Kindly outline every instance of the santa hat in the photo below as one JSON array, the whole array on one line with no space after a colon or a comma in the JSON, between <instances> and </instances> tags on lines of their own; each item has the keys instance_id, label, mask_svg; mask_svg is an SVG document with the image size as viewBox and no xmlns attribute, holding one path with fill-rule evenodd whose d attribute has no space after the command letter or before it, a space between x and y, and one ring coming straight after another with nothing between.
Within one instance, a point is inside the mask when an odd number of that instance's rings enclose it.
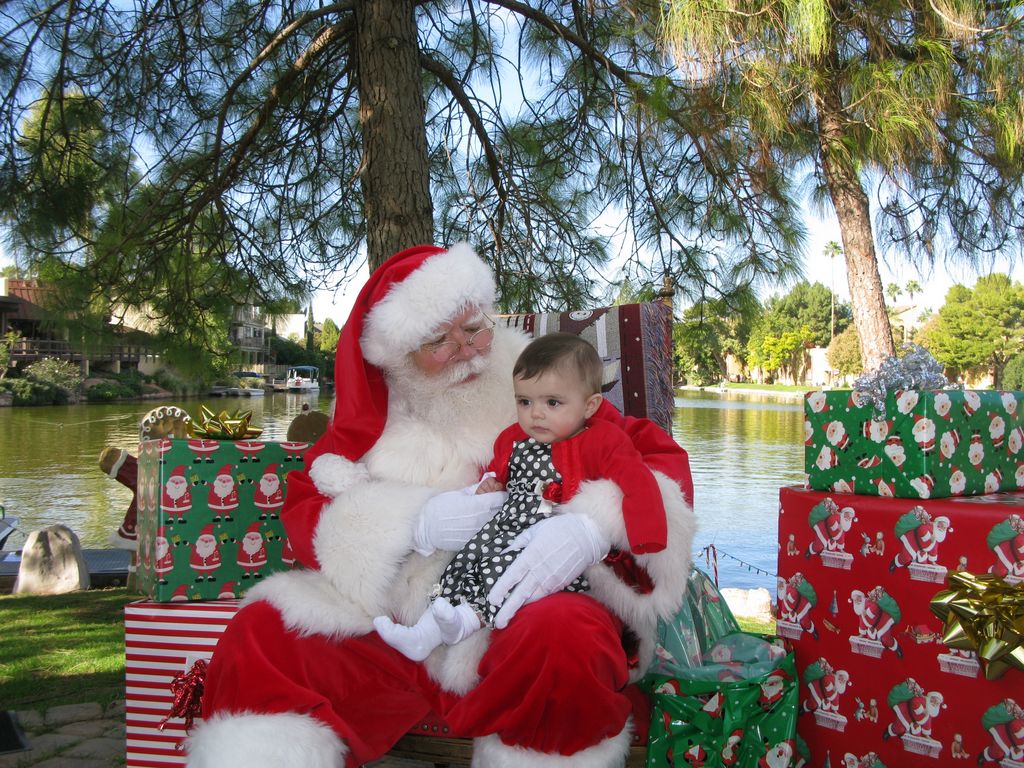
<instances>
[{"instance_id":1,"label":"santa hat","mask_svg":"<svg viewBox=\"0 0 1024 768\"><path fill-rule=\"evenodd\" d=\"M201 529L200 533L200 537L208 535L213 537L214 533L214 524L207 524Z\"/></svg>"},{"instance_id":2,"label":"santa hat","mask_svg":"<svg viewBox=\"0 0 1024 768\"><path fill-rule=\"evenodd\" d=\"M218 470L216 477L226 476L230 477L232 472L233 468L231 464L226 464Z\"/></svg>"},{"instance_id":3,"label":"santa hat","mask_svg":"<svg viewBox=\"0 0 1024 768\"><path fill-rule=\"evenodd\" d=\"M171 602L175 602L188 601L189 598L187 592L187 585L182 584L175 589L170 599Z\"/></svg>"},{"instance_id":4,"label":"santa hat","mask_svg":"<svg viewBox=\"0 0 1024 768\"><path fill-rule=\"evenodd\" d=\"M245 533L261 533L260 529L262 525L257 521L250 524L247 529Z\"/></svg>"},{"instance_id":5,"label":"santa hat","mask_svg":"<svg viewBox=\"0 0 1024 768\"><path fill-rule=\"evenodd\" d=\"M179 477L184 478L185 474L185 469L184 465L179 465L172 471L170 476L171 478L175 477Z\"/></svg>"},{"instance_id":6,"label":"santa hat","mask_svg":"<svg viewBox=\"0 0 1024 768\"><path fill-rule=\"evenodd\" d=\"M437 329L465 308L475 306L486 312L493 306L496 291L492 271L467 244L458 244L447 250L432 246L419 246L399 252L375 270L355 300L351 313L341 332L336 353L335 375L336 399L330 430L334 452L320 455L309 469L311 477L321 493L336 496L365 473L365 468L353 465L372 447L383 432L387 416L388 392L382 368L394 365L431 338Z\"/></svg>"},{"instance_id":7,"label":"santa hat","mask_svg":"<svg viewBox=\"0 0 1024 768\"><path fill-rule=\"evenodd\" d=\"M166 528L164 525L160 525L156 533L156 538L166 538Z\"/></svg>"},{"instance_id":8,"label":"santa hat","mask_svg":"<svg viewBox=\"0 0 1024 768\"><path fill-rule=\"evenodd\" d=\"M276 476L276 473L278 465L276 464L269 464L264 470L263 476L272 475Z\"/></svg>"}]
</instances>

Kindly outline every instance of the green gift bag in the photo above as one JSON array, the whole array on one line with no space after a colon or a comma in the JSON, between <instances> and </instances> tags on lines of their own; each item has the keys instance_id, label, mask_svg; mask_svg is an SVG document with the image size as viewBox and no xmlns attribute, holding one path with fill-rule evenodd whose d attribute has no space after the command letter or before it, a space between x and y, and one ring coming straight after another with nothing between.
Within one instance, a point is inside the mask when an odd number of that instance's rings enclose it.
<instances>
[{"instance_id":1,"label":"green gift bag","mask_svg":"<svg viewBox=\"0 0 1024 768\"><path fill-rule=\"evenodd\" d=\"M660 622L656 658L643 682L652 697L652 715L646 765L650 768L667 768L680 765L725 766L767 766L771 768L790 768L802 762L795 734L799 692L796 668L792 652L782 639L742 632L718 591L705 575L695 570L691 577L688 600L674 620Z\"/></svg>"}]
</instances>

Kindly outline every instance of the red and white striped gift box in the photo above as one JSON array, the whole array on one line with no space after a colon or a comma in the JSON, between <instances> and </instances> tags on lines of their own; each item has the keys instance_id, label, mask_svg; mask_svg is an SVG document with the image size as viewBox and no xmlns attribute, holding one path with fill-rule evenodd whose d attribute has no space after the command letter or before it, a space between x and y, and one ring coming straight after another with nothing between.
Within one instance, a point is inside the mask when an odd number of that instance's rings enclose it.
<instances>
[{"instance_id":1,"label":"red and white striped gift box","mask_svg":"<svg viewBox=\"0 0 1024 768\"><path fill-rule=\"evenodd\" d=\"M125 612L126 652L126 706L127 768L165 768L184 765L184 754L178 747L186 736L183 718L172 718L161 731L159 725L169 713L173 702L171 683L176 675L190 670L195 661L210 658L219 637L238 608L238 600L178 603L158 603L146 599L127 604Z\"/></svg>"}]
</instances>

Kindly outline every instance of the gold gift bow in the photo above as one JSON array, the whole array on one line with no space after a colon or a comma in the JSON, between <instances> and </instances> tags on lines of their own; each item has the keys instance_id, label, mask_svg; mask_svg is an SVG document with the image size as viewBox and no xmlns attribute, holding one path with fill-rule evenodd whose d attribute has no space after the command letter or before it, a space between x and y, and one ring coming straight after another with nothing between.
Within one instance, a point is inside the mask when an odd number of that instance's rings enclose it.
<instances>
[{"instance_id":1,"label":"gold gift bow","mask_svg":"<svg viewBox=\"0 0 1024 768\"><path fill-rule=\"evenodd\" d=\"M948 647L963 650L976 651L987 680L998 679L1010 666L1024 672L1024 585L1011 585L995 574L975 574L965 571L950 573L947 578L947 589L937 593L930 602L930 610L945 623L943 641Z\"/></svg>"},{"instance_id":2,"label":"gold gift bow","mask_svg":"<svg viewBox=\"0 0 1024 768\"><path fill-rule=\"evenodd\" d=\"M202 438L238 440L258 437L262 432L261 428L249 426L252 412L236 410L235 414L230 414L224 409L218 415L205 406L200 406L201 413L199 423L194 421L189 424L189 435Z\"/></svg>"}]
</instances>

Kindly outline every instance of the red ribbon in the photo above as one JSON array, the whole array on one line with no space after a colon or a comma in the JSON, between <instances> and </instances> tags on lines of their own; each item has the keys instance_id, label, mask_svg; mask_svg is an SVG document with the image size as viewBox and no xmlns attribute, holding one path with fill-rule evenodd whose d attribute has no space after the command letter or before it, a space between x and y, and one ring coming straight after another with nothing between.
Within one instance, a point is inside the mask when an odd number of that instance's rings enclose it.
<instances>
[{"instance_id":1,"label":"red ribbon","mask_svg":"<svg viewBox=\"0 0 1024 768\"><path fill-rule=\"evenodd\" d=\"M636 561L631 553L613 548L603 561L615 574L620 580L639 594L649 594L654 591L654 583L647 571L640 565Z\"/></svg>"},{"instance_id":2,"label":"red ribbon","mask_svg":"<svg viewBox=\"0 0 1024 768\"><path fill-rule=\"evenodd\" d=\"M207 662L200 658L192 666L189 671L175 676L170 685L173 696L173 701L170 712L160 723L159 730L163 730L168 721L173 718L184 718L186 733L192 728L195 718L201 716L201 699L203 694L207 669Z\"/></svg>"},{"instance_id":3,"label":"red ribbon","mask_svg":"<svg viewBox=\"0 0 1024 768\"><path fill-rule=\"evenodd\" d=\"M557 503L562 501L563 491L562 484L553 480L552 482L547 483L543 490L542 495L543 499Z\"/></svg>"}]
</instances>

